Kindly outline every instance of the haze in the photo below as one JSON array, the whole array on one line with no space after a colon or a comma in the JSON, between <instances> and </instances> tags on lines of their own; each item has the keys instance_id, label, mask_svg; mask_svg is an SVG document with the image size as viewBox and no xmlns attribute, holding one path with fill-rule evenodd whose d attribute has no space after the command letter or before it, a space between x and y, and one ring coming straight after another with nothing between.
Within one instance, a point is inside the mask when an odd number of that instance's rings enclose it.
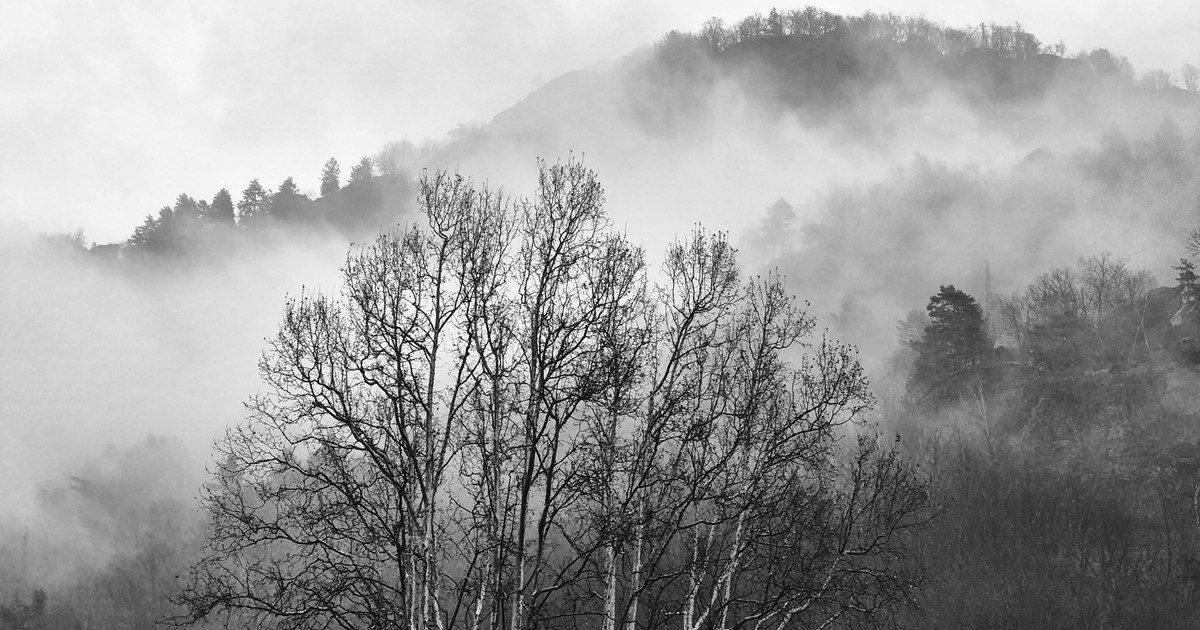
<instances>
[{"instance_id":1,"label":"haze","mask_svg":"<svg viewBox=\"0 0 1200 630\"><path fill-rule=\"evenodd\" d=\"M399 301L375 285L409 278L359 266L360 298L382 295L380 315L359 327L296 295L341 297L339 266L366 241L387 243L365 261L403 252L437 270L508 271L492 291L466 290L450 321L470 362L469 387L497 360L492 395L539 416L534 383L538 322L559 320L609 282L630 292L591 309L566 362L571 374L599 374L634 357L610 385L614 408L601 414L590 387L564 386L590 417L613 419L602 440L570 414L543 414L567 440L572 479L607 480L657 466L617 440L645 440L658 395L639 384L673 348L694 348L669 381L688 384L680 403L712 398L728 431L690 411L679 444L745 434L743 461L783 462L761 494L799 503L753 510L804 528L832 575L846 553L837 487L856 435L900 518L915 530L881 534L932 576L926 589L885 557L897 600L914 595L927 609L887 611L900 627L1188 627L1200 616L1190 570L1200 553L1200 484L1193 475L1200 460L1200 284L1187 257L1200 258L1200 69L1200 10L1192 3L1020 3L846 2L807 9L716 0L689 2L336 3L22 4L0 0L0 446L0 626L146 628L183 607L169 600L201 559L248 520L200 497L225 483L224 497L264 492L293 473L354 482L374 473L325 475L323 466L391 465L389 446L379 458L357 459L355 422L417 408L340 390L359 386L336 365L357 365L366 387L409 373L436 390L442 373L419 362L457 344L394 353L410 366L386 366ZM723 349L760 347L758 301L739 289L723 245L663 258L668 247L704 230L727 234L742 275L799 297L814 333L772 356ZM491 429L468 425L484 399L446 413L446 469L474 476L468 453L520 434L519 411L491 413ZM607 565L605 607L636 600L642 559L642 522L615 530L640 533L577 566ZM820 427L811 450L767 459L752 449L790 443L798 425L824 416L789 406L830 382L853 422ZM508 228L522 245L572 253L537 299L522 299L530 257L488 259L488 238ZM339 416L323 403L282 404L312 383L279 389L286 373L318 365L328 343L334 398L367 405ZM671 272L713 280L729 291L710 314L645 300L660 286L702 286ZM431 205L454 225L432 237L387 241ZM490 462L545 462L547 502L557 459L538 452L537 437ZM774 556L739 565L737 527L706 542L734 540L727 571L725 594L698 599L729 600L737 566L776 567ZM459 193L487 189L513 202L512 216ZM645 495L639 507L598 511L613 523L655 512ZM465 341L491 323L512 352ZM435 305L454 292L455 274L423 285ZM415 512L391 518L386 489L377 512L389 537ZM444 197L430 193L442 170L464 175ZM689 547L685 532L662 539L663 559ZM467 533L483 531L461 512L443 522ZM535 479L497 467L478 479ZM647 292L639 291L638 246L645 248ZM585 230L555 228L578 210ZM523 549L497 529L495 549ZM1128 562L1109 576L1102 553ZM554 202L559 184L586 192ZM581 485L569 501L607 494ZM300 523L312 489L299 483ZM738 370L717 379L706 360ZM768 424L782 431L778 440L755 434ZM519 565L496 559L495 578ZM812 478L814 496L791 482Z\"/></svg>"},{"instance_id":2,"label":"haze","mask_svg":"<svg viewBox=\"0 0 1200 630\"><path fill-rule=\"evenodd\" d=\"M19 2L5 0L0 9L0 216L38 231L87 230L89 241L123 240L137 223L183 190L206 197L223 185L233 190L256 176L269 183L294 175L302 190L315 191L318 166L331 155L349 163L394 138L441 138L458 124L484 122L542 83L567 70L621 56L673 29L695 29L711 15L735 21L748 11L770 8L715 0L683 3L522 1L505 3L444 2L267 3L197 2L179 3ZM1200 60L1200 15L1189 0L1157 1L1152 8L1123 2L1060 2L1051 10L1038 1L950 3L903 0L896 2L833 2L822 8L846 15L867 11L919 14L952 25L1017 22L1049 43L1062 37L1071 51L1118 45L1139 72Z\"/></svg>"}]
</instances>

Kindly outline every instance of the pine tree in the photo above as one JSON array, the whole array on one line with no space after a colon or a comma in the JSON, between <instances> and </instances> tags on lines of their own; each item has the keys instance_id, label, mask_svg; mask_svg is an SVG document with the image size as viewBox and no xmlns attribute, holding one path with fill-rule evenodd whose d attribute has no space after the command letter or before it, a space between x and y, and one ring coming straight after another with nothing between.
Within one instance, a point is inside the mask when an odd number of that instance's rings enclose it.
<instances>
[{"instance_id":1,"label":"pine tree","mask_svg":"<svg viewBox=\"0 0 1200 630\"><path fill-rule=\"evenodd\" d=\"M956 402L965 397L981 397L985 395L993 367L993 345L987 333L982 310L974 298L950 285L940 287L939 293L931 297L927 310L930 322L919 339L911 344L916 353L913 370L908 386L909 395L920 405L931 408Z\"/></svg>"},{"instance_id":2,"label":"pine tree","mask_svg":"<svg viewBox=\"0 0 1200 630\"><path fill-rule=\"evenodd\" d=\"M254 222L266 217L270 211L269 207L272 194L262 186L258 180L254 178L243 192L242 200L238 204L238 223L244 225L247 221Z\"/></svg>"},{"instance_id":3,"label":"pine tree","mask_svg":"<svg viewBox=\"0 0 1200 630\"><path fill-rule=\"evenodd\" d=\"M1173 267L1178 273L1177 279L1180 295L1181 306L1173 319L1174 323L1189 323L1196 322L1200 317L1197 308L1197 301L1200 297L1200 280L1195 271L1195 265L1188 259L1182 258L1179 265Z\"/></svg>"},{"instance_id":4,"label":"pine tree","mask_svg":"<svg viewBox=\"0 0 1200 630\"><path fill-rule=\"evenodd\" d=\"M158 215L147 215L142 225L136 227L128 242L131 246L142 252L158 254L165 254L177 251L179 246L178 239L177 219L173 209L167 205L159 210Z\"/></svg>"},{"instance_id":5,"label":"pine tree","mask_svg":"<svg viewBox=\"0 0 1200 630\"><path fill-rule=\"evenodd\" d=\"M303 205L307 198L301 194L292 177L288 177L281 184L278 191L273 196L271 202L271 215L286 220L295 219L303 210Z\"/></svg>"},{"instance_id":6,"label":"pine tree","mask_svg":"<svg viewBox=\"0 0 1200 630\"><path fill-rule=\"evenodd\" d=\"M196 201L186 194L180 194L171 212L171 219L165 226L169 232L167 236L171 242L173 248L181 250L189 248L194 245L201 226L202 216L202 208Z\"/></svg>"},{"instance_id":7,"label":"pine tree","mask_svg":"<svg viewBox=\"0 0 1200 630\"><path fill-rule=\"evenodd\" d=\"M369 182L373 177L373 166L369 157L365 156L352 168L347 186Z\"/></svg>"},{"instance_id":8,"label":"pine tree","mask_svg":"<svg viewBox=\"0 0 1200 630\"><path fill-rule=\"evenodd\" d=\"M321 178L320 193L322 197L328 196L340 190L340 168L336 159L330 158L326 163L323 170Z\"/></svg>"},{"instance_id":9,"label":"pine tree","mask_svg":"<svg viewBox=\"0 0 1200 630\"><path fill-rule=\"evenodd\" d=\"M294 182L293 178L289 176L282 182L276 196L300 196L299 190Z\"/></svg>"},{"instance_id":10,"label":"pine tree","mask_svg":"<svg viewBox=\"0 0 1200 630\"><path fill-rule=\"evenodd\" d=\"M149 252L155 251L158 241L157 235L159 227L158 220L152 215L148 214L145 218L143 224L136 227L132 235L127 243L138 251Z\"/></svg>"},{"instance_id":11,"label":"pine tree","mask_svg":"<svg viewBox=\"0 0 1200 630\"><path fill-rule=\"evenodd\" d=\"M235 224L235 213L231 195L227 189L223 188L218 191L214 197L206 217L210 223L220 225L226 225L231 226Z\"/></svg>"},{"instance_id":12,"label":"pine tree","mask_svg":"<svg viewBox=\"0 0 1200 630\"><path fill-rule=\"evenodd\" d=\"M767 209L766 215L760 223L756 246L762 249L762 253L768 260L773 260L785 252L797 235L797 217L792 205L781 197Z\"/></svg>"},{"instance_id":13,"label":"pine tree","mask_svg":"<svg viewBox=\"0 0 1200 630\"><path fill-rule=\"evenodd\" d=\"M179 220L200 219L200 206L196 201L186 194L180 194L177 199L173 211L174 217Z\"/></svg>"},{"instance_id":14,"label":"pine tree","mask_svg":"<svg viewBox=\"0 0 1200 630\"><path fill-rule=\"evenodd\" d=\"M1198 283L1198 277L1195 271L1195 265L1189 260L1181 257L1179 265L1172 267L1179 272L1177 279L1178 284L1182 293L1195 293Z\"/></svg>"},{"instance_id":15,"label":"pine tree","mask_svg":"<svg viewBox=\"0 0 1200 630\"><path fill-rule=\"evenodd\" d=\"M780 37L784 35L783 21L780 15L774 7L770 11L767 22L768 31L770 36L775 37Z\"/></svg>"}]
</instances>

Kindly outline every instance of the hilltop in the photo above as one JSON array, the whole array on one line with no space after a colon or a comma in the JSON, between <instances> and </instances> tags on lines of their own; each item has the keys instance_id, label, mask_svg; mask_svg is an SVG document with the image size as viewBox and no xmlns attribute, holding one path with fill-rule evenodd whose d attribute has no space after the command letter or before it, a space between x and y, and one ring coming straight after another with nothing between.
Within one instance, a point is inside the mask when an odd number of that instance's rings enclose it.
<instances>
[{"instance_id":1,"label":"hilltop","mask_svg":"<svg viewBox=\"0 0 1200 630\"><path fill-rule=\"evenodd\" d=\"M1046 44L1017 25L944 26L920 17L872 14L842 16L809 7L751 15L729 26L714 18L693 32L673 31L633 55L557 76L483 125L462 128L444 142L428 144L394 143L358 162L349 186L321 187L333 195L313 200L299 194L290 178L276 190L254 183L209 223L228 226L270 223L332 230L352 238L373 233L411 211L416 172L425 167L469 170L499 182L518 181L532 171L534 156L553 157L579 151L602 172L620 203L659 206L668 198L691 208L691 218L711 222L761 206L782 194L794 200L815 183L879 178L917 155L964 164L1011 166L1031 150L1074 151L1113 131L1137 137L1149 135L1168 117L1187 130L1196 126L1198 81L1195 67L1173 73L1151 71L1138 78L1125 59L1104 49L1068 55L1065 43ZM148 217L123 247L160 253L182 249L201 232L191 222L207 219L211 202L185 195ZM658 222L678 220L678 209L659 207L624 217L653 232ZM740 208L730 208L733 191L764 190ZM731 173L731 162L760 172L771 166L777 173ZM110 245L99 251L113 256L119 248ZM808 178L790 174L806 168Z\"/></svg>"}]
</instances>

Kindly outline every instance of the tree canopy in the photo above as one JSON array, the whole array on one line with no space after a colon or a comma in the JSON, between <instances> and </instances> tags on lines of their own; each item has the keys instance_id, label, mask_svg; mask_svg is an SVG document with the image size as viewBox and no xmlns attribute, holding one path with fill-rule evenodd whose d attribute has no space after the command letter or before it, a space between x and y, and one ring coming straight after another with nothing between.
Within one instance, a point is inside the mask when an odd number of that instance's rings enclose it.
<instances>
[{"instance_id":1,"label":"tree canopy","mask_svg":"<svg viewBox=\"0 0 1200 630\"><path fill-rule=\"evenodd\" d=\"M337 192L340 188L340 168L336 159L330 158L323 167L320 184L320 196L325 197Z\"/></svg>"},{"instance_id":2,"label":"tree canopy","mask_svg":"<svg viewBox=\"0 0 1200 630\"><path fill-rule=\"evenodd\" d=\"M925 328L921 337L912 343L916 353L908 392L924 405L934 407L973 398L978 400L984 395L993 367L993 345L988 335L981 309L975 299L950 285L941 287L938 293L931 297L926 309L930 322Z\"/></svg>"}]
</instances>

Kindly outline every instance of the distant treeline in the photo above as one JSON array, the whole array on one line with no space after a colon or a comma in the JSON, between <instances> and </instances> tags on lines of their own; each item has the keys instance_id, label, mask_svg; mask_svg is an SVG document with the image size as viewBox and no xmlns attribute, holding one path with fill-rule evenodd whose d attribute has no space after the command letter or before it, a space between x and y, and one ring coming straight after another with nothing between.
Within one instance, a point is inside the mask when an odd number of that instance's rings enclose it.
<instances>
[{"instance_id":1,"label":"distant treeline","mask_svg":"<svg viewBox=\"0 0 1200 630\"><path fill-rule=\"evenodd\" d=\"M868 11L859 16L839 15L812 6L780 12L773 7L765 17L760 13L754 13L733 24L727 24L719 18L711 18L696 32L671 31L657 44L660 51L683 47L697 47L715 55L741 44L788 37L815 38L830 36L851 36L860 40L883 41L911 45L925 45L942 55L962 55L977 51L989 52L1001 58L1025 61L1045 54L1062 58L1067 57L1067 46L1062 40L1046 45L1036 36L1024 30L1019 22L1011 25L991 23L959 28L949 27L920 16L901 16L891 13L879 14ZM1114 55L1102 48L1087 52L1079 52L1072 58L1086 63L1096 74L1133 77L1133 69L1126 58ZM1190 91L1200 90L1200 70L1189 63L1174 73L1158 70L1148 72L1143 79L1154 86L1162 89L1176 83Z\"/></svg>"},{"instance_id":2,"label":"distant treeline","mask_svg":"<svg viewBox=\"0 0 1200 630\"><path fill-rule=\"evenodd\" d=\"M984 104L1008 98L1043 94L1070 67L1070 75L1090 86L1117 83L1157 90L1179 86L1193 92L1200 89L1200 70L1189 64L1175 72L1150 71L1138 82L1127 59L1102 48L1068 57L1065 43L1046 45L1019 25L989 24L954 29L924 18L867 12L859 16L843 16L812 7L752 14L731 25L713 17L696 32L670 31L655 45L651 63L634 65L624 80L643 127L655 134L693 130L695 119L682 114L702 110L712 94L706 89L723 68L735 70L742 92L818 115L848 115L856 130L872 126L859 107L844 107L876 86L888 86L898 97L927 98L931 88L949 85ZM290 176L273 189L256 178L238 192L222 188L210 200L184 195L146 217L126 241L91 248L94 254L109 257L150 254L165 255L211 250L231 241L230 230L268 226L320 228L358 236L373 233L412 206L415 172L430 159L453 165L461 159L452 146L465 132L459 132L446 143L417 148L407 141L389 143L377 154L357 161L343 185L340 165L332 158L322 170L319 197L309 199ZM86 250L80 233L73 245ZM1082 105L1089 98L1081 93L1075 97Z\"/></svg>"},{"instance_id":3,"label":"distant treeline","mask_svg":"<svg viewBox=\"0 0 1200 630\"><path fill-rule=\"evenodd\" d=\"M694 32L670 31L623 76L630 107L645 133L655 136L691 137L706 116L714 116L713 101L725 92L712 90L720 84L767 113L781 109L795 113L806 126L840 122L849 135L869 135L880 123L878 109L929 102L935 95L950 94L975 108L983 117L1003 123L1002 106L1054 98L1056 102L1096 109L1120 98L1182 100L1200 90L1200 70L1189 64L1172 73L1154 69L1137 78L1128 59L1102 48L1070 55L1064 42L1047 45L1019 25L984 24L954 29L923 18L871 13L855 16L842 16L811 7L799 10L754 14L730 25L715 17Z\"/></svg>"},{"instance_id":4,"label":"distant treeline","mask_svg":"<svg viewBox=\"0 0 1200 630\"><path fill-rule=\"evenodd\" d=\"M267 229L313 229L330 231L350 237L372 234L396 221L398 216L411 209L415 190L411 174L416 149L406 142L388 144L376 155L362 158L351 168L348 179L342 183L340 164L332 158L326 162L321 174L319 196L314 199L302 193L292 177L288 177L274 190L253 179L236 200L228 189L222 188L209 200L195 198L185 193L179 195L173 204L147 216L125 242L86 246L83 232L47 238L49 242L88 252L102 258L133 258L149 256L199 255L205 252L224 251L238 241L240 234L250 234Z\"/></svg>"}]
</instances>

